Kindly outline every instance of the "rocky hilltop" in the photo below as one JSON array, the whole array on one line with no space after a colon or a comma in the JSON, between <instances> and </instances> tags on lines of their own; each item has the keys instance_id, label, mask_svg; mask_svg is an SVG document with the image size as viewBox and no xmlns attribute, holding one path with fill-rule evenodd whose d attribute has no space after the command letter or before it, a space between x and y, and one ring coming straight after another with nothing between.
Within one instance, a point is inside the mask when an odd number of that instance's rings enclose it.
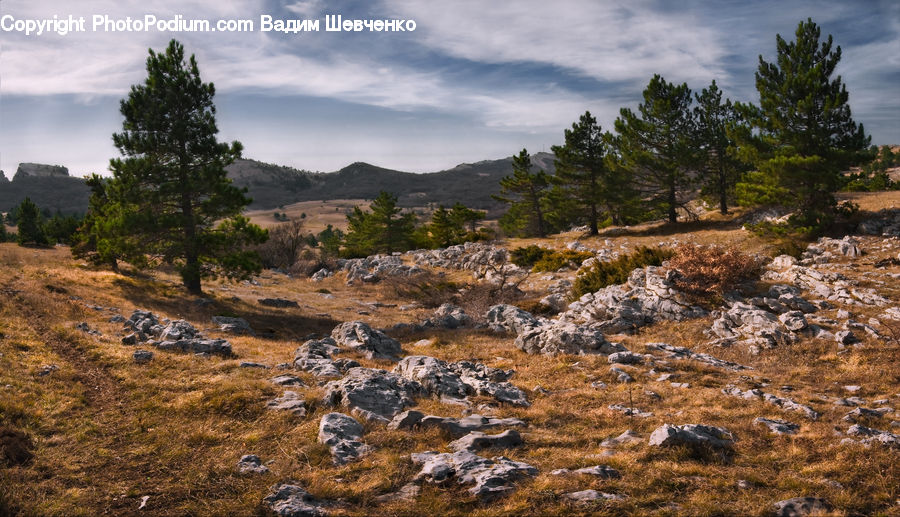
<instances>
[{"instance_id":1,"label":"rocky hilltop","mask_svg":"<svg viewBox=\"0 0 900 517\"><path fill-rule=\"evenodd\" d=\"M13 181L27 177L37 178L62 177L69 177L69 172L67 168L63 166L32 163L20 163L14 176Z\"/></svg>"}]
</instances>

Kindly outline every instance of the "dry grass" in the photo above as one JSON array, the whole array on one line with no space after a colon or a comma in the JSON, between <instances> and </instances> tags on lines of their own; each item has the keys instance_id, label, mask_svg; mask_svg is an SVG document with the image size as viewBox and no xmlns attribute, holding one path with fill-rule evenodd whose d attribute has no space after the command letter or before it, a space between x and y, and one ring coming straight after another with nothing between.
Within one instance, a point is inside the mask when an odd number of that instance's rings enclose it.
<instances>
[{"instance_id":1,"label":"dry grass","mask_svg":"<svg viewBox=\"0 0 900 517\"><path fill-rule=\"evenodd\" d=\"M284 391L267 381L278 371L239 368L242 359L273 365L288 361L305 336L327 334L339 322L358 318L380 327L424 320L430 309L400 310L403 301L378 285L346 286L342 273L319 284L268 272L254 284L209 283L209 305L196 305L170 273L124 276L85 267L70 259L67 249L34 250L3 243L0 256L0 426L24 432L34 443L34 458L25 464L0 467L0 515L264 515L260 502L273 483L295 479L320 499L336 501L335 515L767 515L774 501L807 494L825 497L838 509L836 515L898 515L900 455L897 450L840 445L845 407L832 406L831 399L849 395L842 386L856 384L866 400L888 399L888 406L900 406L900 342L863 337L864 345L840 352L834 343L809 339L752 356L743 347L715 348L704 344L711 318L650 326L633 336L609 336L635 351L646 352L645 342L663 341L754 367L750 372L732 373L689 361L669 360L667 366L688 389L657 381L647 365L628 368L637 382L618 385L605 357L531 357L514 348L512 338L475 330L422 332L399 337L406 351L450 360L475 359L491 366L516 369L513 383L529 391L531 408L496 407L494 415L526 420L525 447L496 453L537 466L541 473L507 497L486 505L476 501L461 487L424 486L417 501L378 505L373 498L401 487L417 473L408 452L445 449L451 438L438 431L393 431L369 423L364 440L376 450L360 462L341 467L332 466L327 448L316 442L319 417L332 409L321 406L322 389L308 373L296 372L309 387L298 389L310 405L305 419L263 410L265 402ZM231 338L237 359L207 358L156 351L152 362L139 366L130 359L133 348L120 345L121 326L108 322L114 307L127 316L136 307L187 320L214 337L209 318L217 313L246 317L260 336ZM630 428L645 438L662 423L724 425L738 437L732 456L702 456L687 450L653 450L643 442L607 451L599 443ZM732 244L748 252L763 252L764 243L719 219L696 223L686 235L667 227L629 229L625 235L585 239L588 246L632 247L677 241ZM900 272L895 265L878 269L873 264L900 251L900 244L866 237L861 246L871 254L828 266L900 303L900 284L885 274ZM788 396L823 413L817 422L762 402L725 397L719 390L731 383ZM565 501L560 494L589 488L628 496L624 501L581 507ZM622 471L621 479L597 480L582 476L550 476L551 469L607 464ZM757 416L786 419L802 425L797 436L774 436L751 422ZM247 452L271 462L266 476L240 476L234 465ZM458 416L461 408L426 398L417 409L430 414ZM527 298L538 298L547 284L565 274L548 274L529 278ZM264 296L298 300L300 309L269 309L255 302ZM631 405L654 413L650 418L630 418L607 408L611 404ZM510 247L533 243L561 249L573 234L540 241L514 241ZM858 322L881 316L882 309L847 307ZM81 320L104 334L95 338L73 328ZM462 283L472 280L466 273L446 272L445 280ZM890 418L862 423L891 431ZM366 366L390 368L390 363L357 359ZM45 377L37 374L48 363L60 367ZM412 347L421 338L433 338L428 346ZM751 481L752 489L738 489L738 480ZM149 496L146 508L137 512L142 496ZM833 318L837 308L820 314ZM550 393L530 391L539 385Z\"/></svg>"}]
</instances>

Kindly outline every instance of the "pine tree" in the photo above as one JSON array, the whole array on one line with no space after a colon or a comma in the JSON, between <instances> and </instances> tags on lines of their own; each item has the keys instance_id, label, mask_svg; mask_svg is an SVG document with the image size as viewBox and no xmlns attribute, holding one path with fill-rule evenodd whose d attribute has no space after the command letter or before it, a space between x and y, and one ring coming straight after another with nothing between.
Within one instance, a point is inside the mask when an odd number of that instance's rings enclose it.
<instances>
[{"instance_id":1,"label":"pine tree","mask_svg":"<svg viewBox=\"0 0 900 517\"><path fill-rule=\"evenodd\" d=\"M491 196L498 200L509 204L510 208L500 221L501 226L507 233L524 236L546 237L547 232L542 203L543 195L550 185L549 176L542 170L532 172L533 165L526 149L522 149L518 156L514 156L512 162L513 174L500 179L500 195Z\"/></svg>"},{"instance_id":2,"label":"pine tree","mask_svg":"<svg viewBox=\"0 0 900 517\"><path fill-rule=\"evenodd\" d=\"M760 96L760 106L742 105L741 110L757 132L747 130L736 132L741 144L741 157L753 164L757 170L738 185L739 193L746 201L777 204L799 210L790 220L796 226L812 229L823 228L833 220L838 208L833 193L842 184L842 171L861 160L870 141L862 125L853 121L848 101L849 95L840 76L832 77L841 57L841 47L834 48L830 34L825 42L820 41L821 29L811 20L798 24L794 42L787 42L778 34L776 38L777 58L772 64L759 57L759 67L756 76L756 86Z\"/></svg>"},{"instance_id":3,"label":"pine tree","mask_svg":"<svg viewBox=\"0 0 900 517\"><path fill-rule=\"evenodd\" d=\"M415 228L415 213L402 213L402 209L397 206L397 197L389 193L382 191L379 195L370 205L370 211L364 211L358 207L354 207L353 211L347 214L348 230L344 240L346 255L359 257L379 253L392 253L396 251L405 251L412 248L413 238L413 232Z\"/></svg>"},{"instance_id":4,"label":"pine tree","mask_svg":"<svg viewBox=\"0 0 900 517\"><path fill-rule=\"evenodd\" d=\"M742 124L742 118L730 99L722 100L722 93L714 79L710 86L694 96L698 105L693 109L697 126L698 147L701 152L700 159L705 172L703 194L718 197L720 213L727 214L729 201L734 198L734 189L744 165L733 155L734 141L728 136L728 128Z\"/></svg>"},{"instance_id":5,"label":"pine tree","mask_svg":"<svg viewBox=\"0 0 900 517\"><path fill-rule=\"evenodd\" d=\"M677 221L677 209L685 206L684 194L693 187L692 170L695 166L696 158L693 138L694 127L691 109L691 92L686 84L674 85L657 74L651 80L643 93L644 102L638 106L639 116L627 108L620 109L620 117L614 122L617 133L615 140L621 166L630 171L633 185L652 212L666 215L671 223Z\"/></svg>"},{"instance_id":6,"label":"pine tree","mask_svg":"<svg viewBox=\"0 0 900 517\"><path fill-rule=\"evenodd\" d=\"M47 245L48 241L43 229L43 220L40 209L28 196L14 209L17 226L17 241L19 245L33 244L36 245Z\"/></svg>"},{"instance_id":7,"label":"pine tree","mask_svg":"<svg viewBox=\"0 0 900 517\"><path fill-rule=\"evenodd\" d=\"M554 181L564 186L573 199L586 211L591 235L597 235L599 231L599 223L603 204L615 205L613 199L617 194L612 187L612 177L605 161L607 150L606 142L601 127L588 110L572 127L564 132L566 143L562 146L553 146L552 150L556 157L556 169Z\"/></svg>"},{"instance_id":8,"label":"pine tree","mask_svg":"<svg viewBox=\"0 0 900 517\"><path fill-rule=\"evenodd\" d=\"M108 203L98 215L103 220L96 223L101 233L97 246L140 267L161 263L174 264L180 272L184 286L192 293L201 293L201 278L220 275L232 278L244 278L262 269L258 255L247 247L266 240L266 232L239 214L250 201L245 195L246 191L233 186L224 168L241 155L240 142L218 143L213 99L215 92L213 83L202 83L194 55L186 61L183 46L173 39L164 53L151 52L147 62L148 77L143 84L132 86L129 96L120 103L120 111L124 117L123 132L112 135L114 144L123 156L110 161L113 177L105 187Z\"/></svg>"},{"instance_id":9,"label":"pine tree","mask_svg":"<svg viewBox=\"0 0 900 517\"><path fill-rule=\"evenodd\" d=\"M442 204L433 212L431 220L427 230L432 247L443 248L459 243L464 232L462 225L451 216L451 211L447 210Z\"/></svg>"},{"instance_id":10,"label":"pine tree","mask_svg":"<svg viewBox=\"0 0 900 517\"><path fill-rule=\"evenodd\" d=\"M3 214L0 214L0 243L8 242L9 237L4 220Z\"/></svg>"},{"instance_id":11,"label":"pine tree","mask_svg":"<svg viewBox=\"0 0 900 517\"><path fill-rule=\"evenodd\" d=\"M450 212L450 216L453 221L463 229L468 225L469 231L473 234L477 232L477 226L478 222L484 220L486 216L486 212L472 209L467 207L460 202L456 202L451 208Z\"/></svg>"}]
</instances>

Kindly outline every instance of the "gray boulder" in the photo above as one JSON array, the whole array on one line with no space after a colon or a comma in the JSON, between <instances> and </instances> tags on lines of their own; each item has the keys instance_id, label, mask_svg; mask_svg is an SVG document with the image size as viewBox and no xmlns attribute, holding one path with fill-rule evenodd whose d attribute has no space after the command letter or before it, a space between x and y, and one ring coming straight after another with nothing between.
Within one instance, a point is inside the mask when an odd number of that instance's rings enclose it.
<instances>
[{"instance_id":1,"label":"gray boulder","mask_svg":"<svg viewBox=\"0 0 900 517\"><path fill-rule=\"evenodd\" d=\"M514 306L502 304L490 307L488 311L485 315L488 325L495 331L502 332L510 332L517 335L529 329L539 325L541 322L530 313Z\"/></svg>"},{"instance_id":2,"label":"gray boulder","mask_svg":"<svg viewBox=\"0 0 900 517\"><path fill-rule=\"evenodd\" d=\"M212 323L219 326L220 330L227 333L239 335L249 335L253 336L256 334L250 325L245 319L237 317L213 316L212 319Z\"/></svg>"},{"instance_id":3,"label":"gray boulder","mask_svg":"<svg viewBox=\"0 0 900 517\"><path fill-rule=\"evenodd\" d=\"M781 501L774 503L775 517L802 517L825 514L831 512L833 508L825 499L817 497L799 497Z\"/></svg>"},{"instance_id":4,"label":"gray boulder","mask_svg":"<svg viewBox=\"0 0 900 517\"><path fill-rule=\"evenodd\" d=\"M324 388L326 393L322 401L327 405L342 405L349 408L358 408L389 419L402 411L405 407L414 405L413 397L424 395L423 387L417 382L408 380L402 377L383 370L357 367L349 370L344 378L327 383Z\"/></svg>"},{"instance_id":5,"label":"gray boulder","mask_svg":"<svg viewBox=\"0 0 900 517\"><path fill-rule=\"evenodd\" d=\"M588 504L600 501L614 501L625 500L624 496L617 494L604 493L591 489L573 492L563 494L563 497L579 504Z\"/></svg>"},{"instance_id":6,"label":"gray boulder","mask_svg":"<svg viewBox=\"0 0 900 517\"><path fill-rule=\"evenodd\" d=\"M709 448L720 451L733 449L734 439L732 434L724 428L704 425L691 424L676 426L666 424L654 430L649 439L649 446L667 447L685 445L694 448Z\"/></svg>"},{"instance_id":7,"label":"gray boulder","mask_svg":"<svg viewBox=\"0 0 900 517\"><path fill-rule=\"evenodd\" d=\"M446 303L437 308L432 317L423 322L423 326L433 328L454 329L468 327L472 326L474 323L473 319L461 308L452 304Z\"/></svg>"},{"instance_id":8,"label":"gray boulder","mask_svg":"<svg viewBox=\"0 0 900 517\"><path fill-rule=\"evenodd\" d=\"M535 467L503 457L488 459L467 451L456 452L451 454L428 451L421 453L414 453L410 455L412 462L423 467L414 479L439 484L448 483L455 479L458 484L474 484L469 493L483 500L490 500L508 493L515 489L514 483L521 478L537 476L538 471Z\"/></svg>"},{"instance_id":9,"label":"gray boulder","mask_svg":"<svg viewBox=\"0 0 900 517\"><path fill-rule=\"evenodd\" d=\"M491 418L476 414L469 415L462 418L443 417L432 415L426 415L416 410L409 410L397 415L387 426L391 429L407 429L436 427L456 437L460 437L475 431L482 431L502 427L524 427L526 422L513 418Z\"/></svg>"},{"instance_id":10,"label":"gray boulder","mask_svg":"<svg viewBox=\"0 0 900 517\"><path fill-rule=\"evenodd\" d=\"M317 377L328 378L339 378L342 374L333 360L331 355L339 350L334 340L330 338L326 338L321 340L313 340L307 341L296 350L294 356L294 367L300 370L309 372Z\"/></svg>"},{"instance_id":11,"label":"gray boulder","mask_svg":"<svg viewBox=\"0 0 900 517\"><path fill-rule=\"evenodd\" d=\"M454 398L465 398L467 394L467 387L456 373L451 371L447 363L439 359L427 356L407 356L401 360L393 370L393 372L409 380L416 381L430 394L438 396L446 396Z\"/></svg>"},{"instance_id":12,"label":"gray boulder","mask_svg":"<svg viewBox=\"0 0 900 517\"><path fill-rule=\"evenodd\" d=\"M324 517L327 513L321 507L320 503L294 481L276 484L271 488L269 494L263 499L263 503L276 515L280 517Z\"/></svg>"},{"instance_id":13,"label":"gray boulder","mask_svg":"<svg viewBox=\"0 0 900 517\"><path fill-rule=\"evenodd\" d=\"M515 373L511 370L504 370L488 367L483 364L466 361L450 363L429 356L408 356L399 362L392 372L404 378L419 383L427 393L433 396L463 399L469 395L487 395L493 397L499 401L521 406L529 405L524 391L505 381Z\"/></svg>"},{"instance_id":14,"label":"gray boulder","mask_svg":"<svg viewBox=\"0 0 900 517\"><path fill-rule=\"evenodd\" d=\"M133 353L133 360L137 363L141 364L151 361L153 357L153 353L150 351L139 349Z\"/></svg>"},{"instance_id":15,"label":"gray boulder","mask_svg":"<svg viewBox=\"0 0 900 517\"><path fill-rule=\"evenodd\" d=\"M288 374L283 374L270 379L271 383L281 386L293 386L302 387L306 384L298 377L294 375Z\"/></svg>"},{"instance_id":16,"label":"gray boulder","mask_svg":"<svg viewBox=\"0 0 900 517\"><path fill-rule=\"evenodd\" d=\"M851 436L855 436L862 437L861 443L868 445L874 443L879 444L893 448L900 448L900 436L886 431L870 428L857 424L855 424L848 429L847 434Z\"/></svg>"},{"instance_id":17,"label":"gray boulder","mask_svg":"<svg viewBox=\"0 0 900 517\"><path fill-rule=\"evenodd\" d=\"M521 330L515 341L516 346L527 353L547 355L566 354L585 354L592 353L609 354L625 350L623 346L608 342L601 331L588 327L561 321L554 321Z\"/></svg>"},{"instance_id":18,"label":"gray boulder","mask_svg":"<svg viewBox=\"0 0 900 517\"><path fill-rule=\"evenodd\" d=\"M495 435L489 435L478 431L474 431L448 444L448 448L455 452L463 451L476 452L489 448L508 448L520 446L524 443L519 433L514 430L508 430Z\"/></svg>"},{"instance_id":19,"label":"gray boulder","mask_svg":"<svg viewBox=\"0 0 900 517\"><path fill-rule=\"evenodd\" d=\"M645 346L650 350L655 350L664 352L670 358L695 360L709 365L728 370L737 371L748 370L753 368L720 359L705 353L696 353L685 347L679 347L664 343L649 343Z\"/></svg>"},{"instance_id":20,"label":"gray boulder","mask_svg":"<svg viewBox=\"0 0 900 517\"><path fill-rule=\"evenodd\" d=\"M281 396L272 400L267 403L267 408L272 410L289 411L295 415L301 417L305 416L307 411L305 405L305 400L301 398L299 394L293 391L285 391Z\"/></svg>"},{"instance_id":21,"label":"gray boulder","mask_svg":"<svg viewBox=\"0 0 900 517\"><path fill-rule=\"evenodd\" d=\"M779 434L794 434L799 430L800 426L796 424L787 421L776 419L771 419L760 417L754 419L754 424L766 426L772 433Z\"/></svg>"},{"instance_id":22,"label":"gray boulder","mask_svg":"<svg viewBox=\"0 0 900 517\"><path fill-rule=\"evenodd\" d=\"M371 451L370 447L359 441L363 434L364 430L362 425L350 416L339 413L328 413L321 418L317 442L328 445L335 465L343 465L349 462L358 460L367 453Z\"/></svg>"},{"instance_id":23,"label":"gray boulder","mask_svg":"<svg viewBox=\"0 0 900 517\"><path fill-rule=\"evenodd\" d=\"M260 458L255 455L243 455L237 465L239 473L244 474L264 474L269 472L269 468L262 464Z\"/></svg>"},{"instance_id":24,"label":"gray boulder","mask_svg":"<svg viewBox=\"0 0 900 517\"><path fill-rule=\"evenodd\" d=\"M401 352L401 346L399 342L389 337L379 330L373 329L367 324L361 321L344 322L332 331L332 337L338 345L347 347L363 354L370 359L385 359L397 361Z\"/></svg>"}]
</instances>

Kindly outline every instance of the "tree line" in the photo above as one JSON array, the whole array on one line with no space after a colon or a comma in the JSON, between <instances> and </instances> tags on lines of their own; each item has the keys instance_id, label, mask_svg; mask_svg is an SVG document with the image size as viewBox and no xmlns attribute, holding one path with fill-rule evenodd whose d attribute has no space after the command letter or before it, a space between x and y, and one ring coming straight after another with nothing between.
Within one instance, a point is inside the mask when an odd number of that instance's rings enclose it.
<instances>
[{"instance_id":1,"label":"tree line","mask_svg":"<svg viewBox=\"0 0 900 517\"><path fill-rule=\"evenodd\" d=\"M533 168L525 148L513 160L513 173L502 180L499 198L510 206L500 222L507 234L539 237L578 224L586 224L594 236L603 224L626 224L662 218L675 223L695 191L715 203L724 215L732 205L779 205L795 211L788 222L793 227L812 234L827 228L846 207L838 204L833 193L843 188L859 190L894 187L883 169L895 160L889 148L881 152L880 170L866 169L855 177L842 174L848 167L871 160L875 155L862 125L853 122L845 84L834 72L841 57L841 48L834 47L831 35L822 41L820 28L810 19L799 24L792 43L776 36L777 60L768 63L761 55L755 78L760 103L741 103L725 98L716 81L694 94L686 83L673 84L657 74L650 79L636 111L622 107L611 131L604 131L589 111L564 132L564 144L553 148L556 172L552 176Z\"/></svg>"}]
</instances>

